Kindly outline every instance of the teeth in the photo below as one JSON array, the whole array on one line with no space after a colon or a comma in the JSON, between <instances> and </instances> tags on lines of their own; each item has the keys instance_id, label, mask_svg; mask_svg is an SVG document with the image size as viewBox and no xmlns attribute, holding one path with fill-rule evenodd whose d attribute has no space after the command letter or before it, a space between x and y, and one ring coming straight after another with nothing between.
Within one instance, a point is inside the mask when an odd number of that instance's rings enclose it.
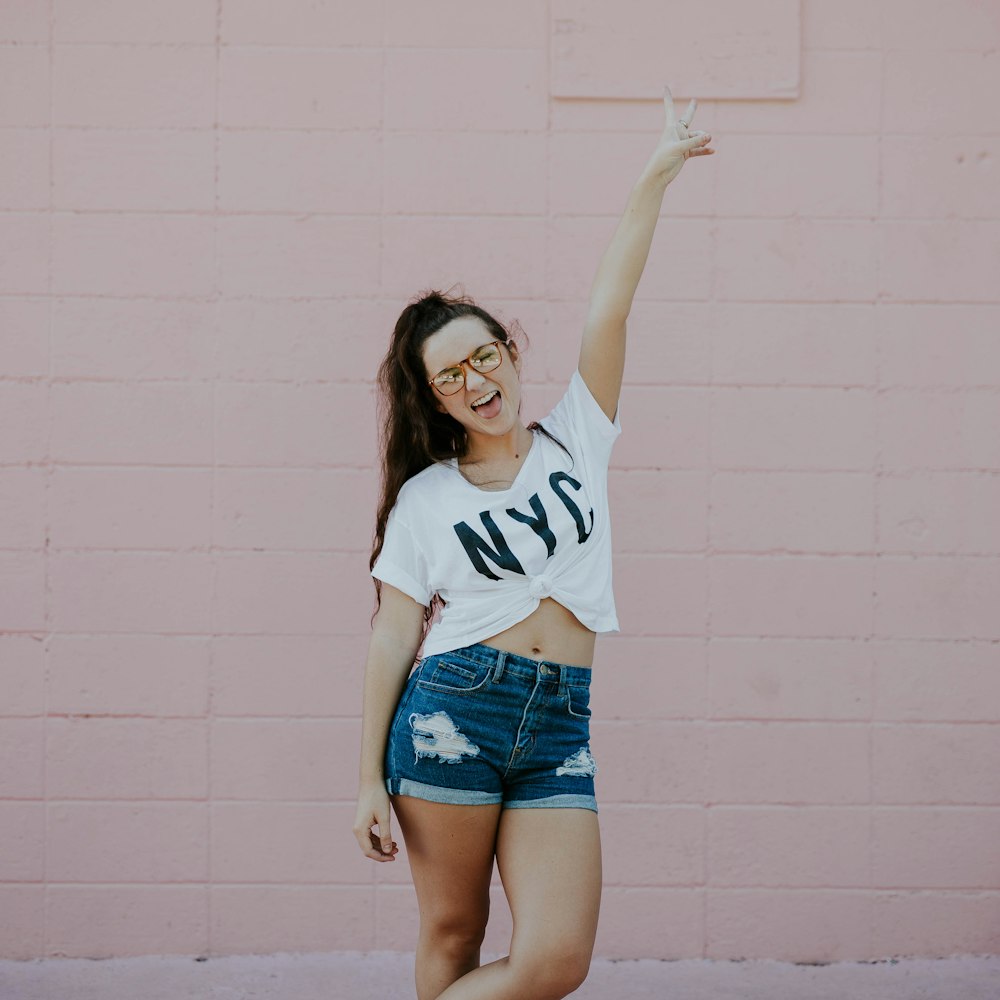
<instances>
[{"instance_id":1,"label":"teeth","mask_svg":"<svg viewBox=\"0 0 1000 1000\"><path fill-rule=\"evenodd\" d=\"M474 401L470 406L475 407L487 401L499 391L494 389L489 392L483 396Z\"/></svg>"}]
</instances>

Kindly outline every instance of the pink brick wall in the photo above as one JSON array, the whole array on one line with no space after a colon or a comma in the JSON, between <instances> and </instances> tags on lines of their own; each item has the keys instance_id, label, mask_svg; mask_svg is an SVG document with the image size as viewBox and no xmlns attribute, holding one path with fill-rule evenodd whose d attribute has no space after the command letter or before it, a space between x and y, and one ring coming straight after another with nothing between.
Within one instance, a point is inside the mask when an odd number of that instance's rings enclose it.
<instances>
[{"instance_id":1,"label":"pink brick wall","mask_svg":"<svg viewBox=\"0 0 1000 1000\"><path fill-rule=\"evenodd\" d=\"M352 841L361 678L372 594L365 561L375 493L372 376L397 312L418 289L456 283L529 332L529 418L550 404L571 373L593 271L662 122L646 63L612 62L585 74L595 24L612 5L512 0L503 4L234 0L3 0L0 15L0 950L5 958L413 948L417 913L405 865L373 866ZM734 69L712 70L713 35L746 14L738 0L714 1L704 31L674 31L661 3L632 0L628 30L662 31L662 72L682 108L693 94L719 154L689 165L669 192L630 323L631 348L612 478L621 635L599 641L594 722L607 877L598 950L602 955L827 960L1000 951L1000 267L999 5L971 0L811 0L760 4L747 100L730 97ZM508 922L499 886L488 948L503 950ZM563 96L620 82L625 94Z\"/></svg>"}]
</instances>

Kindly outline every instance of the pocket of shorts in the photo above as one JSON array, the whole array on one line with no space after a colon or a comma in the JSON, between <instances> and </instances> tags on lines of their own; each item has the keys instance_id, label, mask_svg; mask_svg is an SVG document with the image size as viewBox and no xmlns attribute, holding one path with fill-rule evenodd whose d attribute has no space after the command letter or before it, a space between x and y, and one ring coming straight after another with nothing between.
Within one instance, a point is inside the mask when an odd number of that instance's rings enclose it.
<instances>
[{"instance_id":1,"label":"pocket of shorts","mask_svg":"<svg viewBox=\"0 0 1000 1000\"><path fill-rule=\"evenodd\" d=\"M424 663L417 681L417 686L423 689L456 694L473 692L483 687L490 678L491 668L486 665L479 665L456 656L442 654L432 659L437 661L430 664ZM432 668L427 671L428 664Z\"/></svg>"},{"instance_id":2,"label":"pocket of shorts","mask_svg":"<svg viewBox=\"0 0 1000 1000\"><path fill-rule=\"evenodd\" d=\"M567 685L567 710L571 716L587 719L591 718L591 711L589 706L590 690L588 686Z\"/></svg>"}]
</instances>

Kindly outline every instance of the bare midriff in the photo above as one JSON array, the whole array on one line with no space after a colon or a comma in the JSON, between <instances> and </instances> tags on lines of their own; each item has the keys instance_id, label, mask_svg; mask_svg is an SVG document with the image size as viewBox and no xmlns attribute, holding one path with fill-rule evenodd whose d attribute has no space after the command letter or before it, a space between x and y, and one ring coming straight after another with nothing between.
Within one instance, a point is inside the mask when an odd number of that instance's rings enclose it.
<instances>
[{"instance_id":1,"label":"bare midriff","mask_svg":"<svg viewBox=\"0 0 1000 1000\"><path fill-rule=\"evenodd\" d=\"M552 598L543 598L536 609L526 618L507 629L482 641L486 645L533 659L586 667L592 667L596 634L579 621L573 613Z\"/></svg>"}]
</instances>

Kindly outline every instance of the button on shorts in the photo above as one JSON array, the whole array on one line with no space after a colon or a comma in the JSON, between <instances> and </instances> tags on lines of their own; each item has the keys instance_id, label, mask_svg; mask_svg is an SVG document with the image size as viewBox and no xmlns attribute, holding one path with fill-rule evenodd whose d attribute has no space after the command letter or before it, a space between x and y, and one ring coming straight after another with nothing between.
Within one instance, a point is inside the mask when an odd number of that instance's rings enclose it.
<instances>
[{"instance_id":1,"label":"button on shorts","mask_svg":"<svg viewBox=\"0 0 1000 1000\"><path fill-rule=\"evenodd\" d=\"M502 803L505 808L550 807L581 807L597 811L594 783L597 768L589 747L591 668L536 660L479 643L424 658L409 676L391 721L384 762L385 784L390 795L406 795L437 802L460 804Z\"/></svg>"}]
</instances>

